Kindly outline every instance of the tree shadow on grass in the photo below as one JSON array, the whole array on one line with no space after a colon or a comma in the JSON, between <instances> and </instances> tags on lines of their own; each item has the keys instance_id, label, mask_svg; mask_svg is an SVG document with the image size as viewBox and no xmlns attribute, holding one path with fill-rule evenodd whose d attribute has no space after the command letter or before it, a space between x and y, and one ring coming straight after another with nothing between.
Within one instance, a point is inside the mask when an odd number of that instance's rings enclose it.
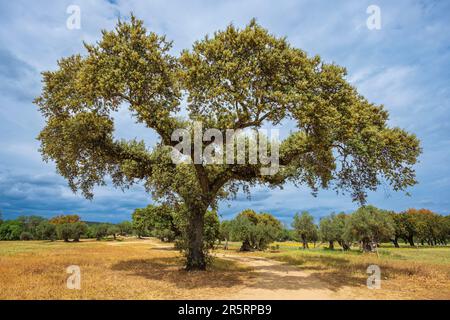
<instances>
[{"instance_id":1,"label":"tree shadow on grass","mask_svg":"<svg viewBox=\"0 0 450 320\"><path fill-rule=\"evenodd\" d=\"M258 275L257 281L248 285L248 288L271 290L327 290L336 291L346 286L359 287L366 284L361 277L352 273L340 272L334 272L336 269L330 266L340 265L344 265L349 262L345 259L332 257L310 257L303 259L292 259L288 256L281 259L265 259L250 257L245 257L246 261L252 266L252 270ZM313 259L315 264L310 264Z\"/></svg>"},{"instance_id":2,"label":"tree shadow on grass","mask_svg":"<svg viewBox=\"0 0 450 320\"><path fill-rule=\"evenodd\" d=\"M179 249L177 249L173 244L172 246L168 245L167 246L163 246L151 247L150 250L155 251L179 251Z\"/></svg>"},{"instance_id":3,"label":"tree shadow on grass","mask_svg":"<svg viewBox=\"0 0 450 320\"><path fill-rule=\"evenodd\" d=\"M371 264L376 264L380 266L382 279L392 279L398 276L429 276L429 270L419 265L395 265L385 261L365 262L353 262L348 259L340 257L314 256L295 258L288 256L279 256L272 259L279 262L280 264L265 266L254 267L254 270L258 272L265 279L256 285L263 288L266 285L273 289L327 289L332 291L336 291L344 287L365 287L368 276L367 269ZM296 274L295 270L299 271L300 274Z\"/></svg>"},{"instance_id":4,"label":"tree shadow on grass","mask_svg":"<svg viewBox=\"0 0 450 320\"><path fill-rule=\"evenodd\" d=\"M229 256L225 259L215 257L213 267L206 271L189 272L182 270L183 260L179 257L167 257L148 259L135 259L121 261L112 266L112 270L126 272L132 275L143 277L150 280L165 281L183 289L208 288L230 288L236 286L240 286L248 288L272 290L329 290L335 292L345 287L365 288L368 275L366 271L370 263L358 262L352 262L345 258L337 257L315 256L293 259L286 257L277 257L272 260L267 258L242 256L236 257ZM400 273L407 274L414 274L419 271L409 267L393 266L380 264L383 278ZM249 266L243 269L242 264ZM276 298L276 291L273 296Z\"/></svg>"},{"instance_id":5,"label":"tree shadow on grass","mask_svg":"<svg viewBox=\"0 0 450 320\"><path fill-rule=\"evenodd\" d=\"M183 260L179 257L162 257L164 258L142 259L136 259L120 261L110 268L115 271L124 271L133 275L143 277L150 280L165 281L175 285L179 288L189 289L200 288L228 288L244 284L247 278L252 278L247 269L239 267L236 262L214 263L212 267L206 271L194 271L188 272L183 269ZM223 262L222 258L217 260Z\"/></svg>"},{"instance_id":6,"label":"tree shadow on grass","mask_svg":"<svg viewBox=\"0 0 450 320\"><path fill-rule=\"evenodd\" d=\"M426 275L427 271L417 265L410 265L406 266L390 264L380 260L375 262L353 261L344 257L316 256L294 257L287 255L273 256L271 259L278 262L272 263L255 258L242 255L236 259L243 259L252 265L252 269L259 274L258 281L248 287L261 289L280 290L295 290L326 289L334 292L346 287L360 288L365 289L368 276L367 269L371 264L378 264L381 269L382 279L390 279L394 278L398 275L407 276L420 275Z\"/></svg>"}]
</instances>

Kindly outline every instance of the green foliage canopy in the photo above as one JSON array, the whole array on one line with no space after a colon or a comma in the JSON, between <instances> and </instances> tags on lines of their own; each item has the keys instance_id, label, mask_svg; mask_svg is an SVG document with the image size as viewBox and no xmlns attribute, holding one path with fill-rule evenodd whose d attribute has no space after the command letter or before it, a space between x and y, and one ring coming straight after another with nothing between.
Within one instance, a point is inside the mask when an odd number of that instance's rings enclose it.
<instances>
[{"instance_id":1,"label":"green foliage canopy","mask_svg":"<svg viewBox=\"0 0 450 320\"><path fill-rule=\"evenodd\" d=\"M45 127L39 135L44 160L55 160L58 172L67 179L73 191L79 190L90 199L94 185L105 185L105 176L110 176L115 186L125 187L142 180L155 199L175 199L184 203L189 213L189 243L188 269L205 269L205 261L202 249L204 216L209 208L216 206L218 200L235 196L240 187L248 191L251 185L264 184L275 187L290 181L296 184L306 184L315 192L321 187L349 191L355 200L364 202L367 190L375 190L381 181L386 181L396 190L403 190L416 183L413 167L420 152L419 139L401 129L387 127L388 113L384 108L368 102L346 80L346 70L338 65L324 63L318 56L308 57L304 51L292 47L286 39L273 36L253 20L242 30L230 25L225 29L194 43L190 50L184 50L178 58L170 54L171 43L161 36L146 30L142 21L132 16L130 22L119 22L114 31L103 31L101 40L93 45L85 44L87 54L75 55L59 60L57 70L43 73L43 91L35 101L46 121ZM293 119L298 128L280 144L280 170L273 176L260 175L261 165L173 164L170 155L171 148L176 142L170 140L174 129L191 128L194 120L201 120L206 128L215 128L223 132L227 129L258 129L264 124L277 125L285 119ZM139 140L118 140L114 138L114 113L123 104L127 104L135 119L160 135L160 142L152 149ZM178 118L181 103L186 97L188 117Z\"/></svg>"},{"instance_id":2,"label":"green foliage canopy","mask_svg":"<svg viewBox=\"0 0 450 320\"><path fill-rule=\"evenodd\" d=\"M314 218L306 211L303 211L300 215L297 213L295 214L294 219L292 223L292 226L303 244L303 248L308 248L308 242L317 239L318 232L317 227L314 222Z\"/></svg>"}]
</instances>

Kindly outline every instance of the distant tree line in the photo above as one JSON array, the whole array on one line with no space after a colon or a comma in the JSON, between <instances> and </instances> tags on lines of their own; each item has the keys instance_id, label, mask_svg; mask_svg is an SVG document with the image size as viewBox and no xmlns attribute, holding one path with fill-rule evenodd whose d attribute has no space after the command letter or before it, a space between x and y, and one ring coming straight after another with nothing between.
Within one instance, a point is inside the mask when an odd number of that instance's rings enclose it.
<instances>
[{"instance_id":1,"label":"distant tree line","mask_svg":"<svg viewBox=\"0 0 450 320\"><path fill-rule=\"evenodd\" d=\"M353 213L348 215L341 213L337 215L333 214L322 219L319 224L319 233L323 241L329 242L329 247L333 249L333 242L339 243L344 250L348 250L350 244L357 242L363 251L372 251L382 242L392 242L395 247L399 247L399 240L411 246L427 244L431 246L440 245L446 245L450 238L450 216L443 216L426 209L409 209L400 213L384 210L371 206L366 206L360 208Z\"/></svg>"},{"instance_id":2,"label":"distant tree line","mask_svg":"<svg viewBox=\"0 0 450 320\"><path fill-rule=\"evenodd\" d=\"M444 216L425 209L409 209L401 213L379 209L373 206L364 206L349 214L344 213L332 214L322 218L317 225L312 215L305 211L295 215L290 229L283 226L281 222L271 215L266 213L257 213L249 209L242 211L232 220L220 222L220 240L227 241L242 241L240 250L244 251L255 250L264 250L272 241L297 241L301 243L303 248L307 249L312 242L315 246L318 241L328 244L328 249L334 249L337 243L342 250L349 250L354 244L364 251L372 251L383 242L392 242L395 247L399 247L401 241L411 246L422 245L446 245L450 239L450 216Z\"/></svg>"},{"instance_id":3,"label":"distant tree line","mask_svg":"<svg viewBox=\"0 0 450 320\"><path fill-rule=\"evenodd\" d=\"M110 236L115 239L117 235L132 235L133 231L131 222L125 221L117 224L105 223L101 223L83 222L78 215L61 215L48 219L40 216L33 215L29 216L21 216L16 219L8 220L3 221L0 215L0 240L63 240L66 242L72 241L77 242L82 238L95 238L99 240L105 237Z\"/></svg>"},{"instance_id":4,"label":"distant tree line","mask_svg":"<svg viewBox=\"0 0 450 320\"><path fill-rule=\"evenodd\" d=\"M296 214L289 229L272 215L264 212L258 213L250 209L244 210L233 219L220 222L217 212L213 210L208 211L204 217L203 244L204 250L208 250L223 242L227 250L229 241L241 241L240 251L266 250L270 244L276 241L299 241L304 249L309 248L309 243L326 243L329 249L334 249L338 244L341 250L348 250L356 244L362 251L374 251L382 242L392 242L395 247L399 247L401 241L410 246L423 245L446 245L450 239L450 216L441 215L426 209L409 209L400 213L379 209L373 206L364 206L349 214L344 213L332 214L321 218L317 225L314 221L313 216L306 211ZM118 236L136 235L138 237L157 236L161 241L174 242L180 249L185 249L188 224L186 218L189 213L183 206L163 204L149 206L135 210L132 215L132 222L126 221L116 224L83 222L78 215L61 215L48 219L38 216L21 216L16 219L3 221L0 214L0 240L52 240L77 241L81 238L93 238L100 240L108 236L114 239Z\"/></svg>"}]
</instances>

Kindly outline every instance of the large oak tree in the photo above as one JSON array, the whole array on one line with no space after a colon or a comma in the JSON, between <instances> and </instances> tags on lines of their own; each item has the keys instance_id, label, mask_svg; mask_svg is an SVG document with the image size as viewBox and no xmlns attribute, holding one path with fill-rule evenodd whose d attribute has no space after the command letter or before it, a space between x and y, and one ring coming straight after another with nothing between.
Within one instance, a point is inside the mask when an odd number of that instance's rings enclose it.
<instances>
[{"instance_id":1,"label":"large oak tree","mask_svg":"<svg viewBox=\"0 0 450 320\"><path fill-rule=\"evenodd\" d=\"M125 187L142 180L154 199L182 203L188 210L189 229L186 269L204 269L206 263L203 236L204 214L221 199L233 197L242 186L246 190L257 183L275 187L290 182L296 185L306 184L315 192L320 188L331 188L350 192L355 200L364 201L367 190L374 190L384 180L396 190L402 190L416 183L413 167L420 152L419 142L416 137L400 129L387 127L388 113L383 107L370 103L347 82L345 69L337 65L324 63L318 56L310 57L302 50L292 47L285 38L275 37L252 20L243 30L231 25L225 29L194 43L191 49L183 51L178 57L171 54L171 44L163 37L146 30L142 21L132 16L130 22L119 22L114 31L103 31L101 40L95 44L85 44L87 54L72 56L58 60L58 70L43 73L44 88L36 102L47 122L39 137L43 159L55 161L59 173L66 178L74 192L80 190L88 199L93 196L93 186L106 184L105 178L109 176L117 187ZM175 129L191 128L194 121L201 121L205 128L215 128L224 133L226 129L257 129L264 125L277 125L286 119L294 120L298 128L280 144L280 170L274 175L261 175L261 164L246 164L173 163L170 150L178 143L170 138ZM159 135L160 141L152 148L137 140L123 141L114 138L114 112L125 103L134 118ZM186 118L179 117L183 101L186 101Z\"/></svg>"}]
</instances>

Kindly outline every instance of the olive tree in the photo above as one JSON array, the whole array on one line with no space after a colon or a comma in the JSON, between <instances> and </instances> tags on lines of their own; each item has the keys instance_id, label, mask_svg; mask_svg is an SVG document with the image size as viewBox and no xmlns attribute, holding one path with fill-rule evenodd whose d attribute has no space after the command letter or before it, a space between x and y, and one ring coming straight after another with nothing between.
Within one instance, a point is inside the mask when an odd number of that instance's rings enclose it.
<instances>
[{"instance_id":1,"label":"olive tree","mask_svg":"<svg viewBox=\"0 0 450 320\"><path fill-rule=\"evenodd\" d=\"M140 208L136 209L135 210L132 214L132 227L136 234L137 234L138 238L140 238L149 234L149 230L150 222L148 211L147 212L148 207L144 208Z\"/></svg>"},{"instance_id":2,"label":"olive tree","mask_svg":"<svg viewBox=\"0 0 450 320\"><path fill-rule=\"evenodd\" d=\"M242 244L239 251L250 251L253 249L253 245L255 236L255 230L257 222L256 216L256 212L252 210L246 210L238 214L236 218L231 221L230 232L231 238L235 241L242 241ZM250 212L255 215L255 219L252 219L252 216L248 215Z\"/></svg>"},{"instance_id":3,"label":"olive tree","mask_svg":"<svg viewBox=\"0 0 450 320\"><path fill-rule=\"evenodd\" d=\"M336 240L344 251L350 250L351 248L351 243L352 245L351 239L346 238L346 228L350 215L348 215L343 212L340 213L333 217L333 224L337 231L336 236L337 234L337 238Z\"/></svg>"},{"instance_id":4,"label":"olive tree","mask_svg":"<svg viewBox=\"0 0 450 320\"><path fill-rule=\"evenodd\" d=\"M348 240L354 240L360 242L361 248L365 251L373 251L380 242L384 240L389 240L395 235L395 228L394 221L389 211L379 209L370 205L368 206L363 206L350 215L346 225L345 236Z\"/></svg>"},{"instance_id":5,"label":"olive tree","mask_svg":"<svg viewBox=\"0 0 450 320\"><path fill-rule=\"evenodd\" d=\"M262 250L266 249L269 244L277 239L282 230L282 226L281 222L271 215L267 213L257 213L250 209L246 209L237 215L236 218L231 221L230 226L230 234L233 240L242 241L240 251Z\"/></svg>"},{"instance_id":6,"label":"olive tree","mask_svg":"<svg viewBox=\"0 0 450 320\"><path fill-rule=\"evenodd\" d=\"M324 217L320 220L319 227L319 232L321 240L329 243L329 249L334 249L334 242L337 241L340 235L340 231L336 222L337 220L335 215L334 213L329 216Z\"/></svg>"},{"instance_id":7,"label":"olive tree","mask_svg":"<svg viewBox=\"0 0 450 320\"><path fill-rule=\"evenodd\" d=\"M221 222L220 221L219 232L219 244L221 240L222 241L225 241L224 248L226 250L228 250L228 243L230 239L231 233L232 221L226 220Z\"/></svg>"},{"instance_id":8,"label":"olive tree","mask_svg":"<svg viewBox=\"0 0 450 320\"><path fill-rule=\"evenodd\" d=\"M88 230L88 228L86 224L83 222L80 221L70 224L71 230L71 235L72 237L74 242L79 242L79 240L81 236L86 234Z\"/></svg>"},{"instance_id":9,"label":"olive tree","mask_svg":"<svg viewBox=\"0 0 450 320\"><path fill-rule=\"evenodd\" d=\"M220 223L218 215L216 211L212 210L208 210L205 215L204 230L204 236L203 234L205 245L206 247L211 249L215 247L214 246L217 240L220 240Z\"/></svg>"},{"instance_id":10,"label":"olive tree","mask_svg":"<svg viewBox=\"0 0 450 320\"><path fill-rule=\"evenodd\" d=\"M109 225L105 223L102 223L98 224L94 224L89 226L88 229L88 233L89 237L97 238L95 239L98 241L107 236L108 232Z\"/></svg>"},{"instance_id":11,"label":"olive tree","mask_svg":"<svg viewBox=\"0 0 450 320\"><path fill-rule=\"evenodd\" d=\"M64 240L64 242L68 242L72 235L72 229L71 224L67 223L56 224L56 231L58 238Z\"/></svg>"},{"instance_id":12,"label":"olive tree","mask_svg":"<svg viewBox=\"0 0 450 320\"><path fill-rule=\"evenodd\" d=\"M107 230L107 234L110 235L112 235L114 240L116 240L117 233L118 234L120 234L120 228L116 225L110 225Z\"/></svg>"},{"instance_id":13,"label":"olive tree","mask_svg":"<svg viewBox=\"0 0 450 320\"><path fill-rule=\"evenodd\" d=\"M46 121L45 128L40 132L41 151L45 160L54 160L59 173L65 177L74 192L79 190L88 198L93 198L93 187L105 184L108 175L115 186L125 188L141 180L154 199L182 201L188 209L188 239L186 268L204 270L206 265L203 231L205 213L221 200L233 198L241 188L247 191L256 184L279 187L288 182L309 186L315 194L319 188L333 188L351 193L354 200L364 202L367 190L375 190L382 180L397 190L403 190L416 183L413 167L420 152L418 138L398 128L387 127L388 113L383 107L370 103L347 82L345 68L325 63L317 56L310 57L303 51L290 45L286 38L272 35L253 20L244 28L240 29L232 25L200 40L177 56L170 53L171 44L165 37L146 30L142 21L132 16L129 22L119 21L114 31L102 31L102 37L96 44L85 44L87 52L60 59L56 70L43 73L43 91L35 101ZM259 129L263 126L277 126L287 118L297 125L288 137L279 143L278 170L266 175L265 164L249 162L225 164L208 162L203 155L218 143L211 137L202 145L200 154L191 152L190 163L172 161L173 148L181 142L171 137L178 128L192 131L195 122L201 122L205 129L215 129L225 136L227 130ZM128 106L131 116L161 138L152 149L141 140L119 140L114 135L114 113L123 105ZM231 143L232 150L223 156L232 156L238 145ZM191 139L192 150L197 139Z\"/></svg>"},{"instance_id":14,"label":"olive tree","mask_svg":"<svg viewBox=\"0 0 450 320\"><path fill-rule=\"evenodd\" d=\"M133 215L133 222L137 229L141 229L158 238L162 241L172 242L175 238L180 236L182 231L180 225L180 221L182 213L180 212L176 212L175 208L166 204L160 205L155 205L151 204L144 208L140 209L136 209Z\"/></svg>"},{"instance_id":15,"label":"olive tree","mask_svg":"<svg viewBox=\"0 0 450 320\"><path fill-rule=\"evenodd\" d=\"M126 236L132 233L133 227L131 222L129 221L124 221L119 223L118 223L117 227L118 226L120 230L120 235L125 236Z\"/></svg>"},{"instance_id":16,"label":"olive tree","mask_svg":"<svg viewBox=\"0 0 450 320\"><path fill-rule=\"evenodd\" d=\"M316 241L317 237L317 227L314 223L314 219L307 211L303 211L300 215L297 213L295 214L294 219L292 223L292 227L293 227L295 232L301 241L303 245L303 249L309 248L308 243L310 241Z\"/></svg>"},{"instance_id":17,"label":"olive tree","mask_svg":"<svg viewBox=\"0 0 450 320\"><path fill-rule=\"evenodd\" d=\"M49 221L43 220L36 228L36 232L38 236L39 239L45 240L49 240L54 241L56 237L56 229L55 225L48 222Z\"/></svg>"}]
</instances>

